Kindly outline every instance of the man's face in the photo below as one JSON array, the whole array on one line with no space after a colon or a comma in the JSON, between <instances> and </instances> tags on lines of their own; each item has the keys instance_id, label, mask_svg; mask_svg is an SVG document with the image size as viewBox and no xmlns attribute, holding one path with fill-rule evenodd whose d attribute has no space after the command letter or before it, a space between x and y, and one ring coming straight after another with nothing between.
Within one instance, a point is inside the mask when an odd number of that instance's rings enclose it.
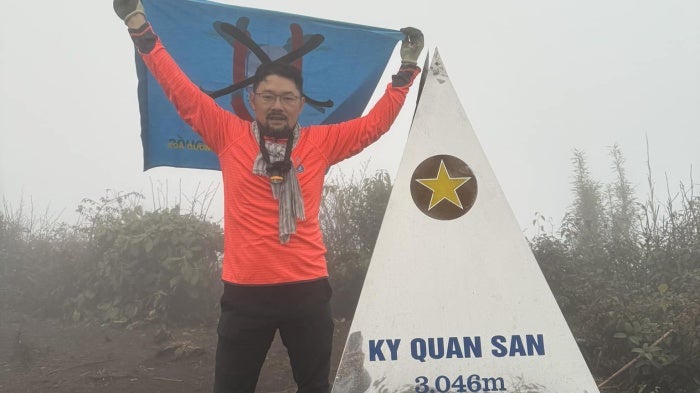
<instances>
[{"instance_id":1,"label":"man's face","mask_svg":"<svg viewBox=\"0 0 700 393\"><path fill-rule=\"evenodd\" d=\"M261 81L254 92L251 92L250 102L257 121L263 134L272 135L287 134L297 124L298 118L301 113L305 101L293 81L289 79L275 75L270 75Z\"/></svg>"}]
</instances>

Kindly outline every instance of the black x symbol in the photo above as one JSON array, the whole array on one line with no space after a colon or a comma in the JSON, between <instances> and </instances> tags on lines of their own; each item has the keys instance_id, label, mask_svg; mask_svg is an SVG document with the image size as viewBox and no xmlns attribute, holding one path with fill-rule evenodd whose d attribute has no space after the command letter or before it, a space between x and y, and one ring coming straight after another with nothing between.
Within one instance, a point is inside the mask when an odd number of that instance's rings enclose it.
<instances>
[{"instance_id":1,"label":"black x symbol","mask_svg":"<svg viewBox=\"0 0 700 393\"><path fill-rule=\"evenodd\" d=\"M275 63L289 64L305 55L316 48L324 41L324 37L319 34L310 35L306 41L295 50L288 53L278 58L273 61L246 33L237 27L228 23L218 21L213 24L216 31L228 42L233 45L233 41L237 40L249 49L259 59L262 64ZM255 77L253 76L218 90L212 91L202 90L214 99L234 92L255 82ZM323 108L334 106L333 100L320 101L312 99L304 94L307 103L313 106Z\"/></svg>"}]
</instances>

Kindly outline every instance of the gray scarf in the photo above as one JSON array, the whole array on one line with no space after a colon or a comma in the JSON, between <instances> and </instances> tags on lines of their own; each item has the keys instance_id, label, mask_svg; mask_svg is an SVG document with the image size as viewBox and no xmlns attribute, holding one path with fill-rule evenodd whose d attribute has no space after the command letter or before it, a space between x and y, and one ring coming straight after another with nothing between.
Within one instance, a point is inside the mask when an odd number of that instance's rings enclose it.
<instances>
[{"instance_id":1,"label":"gray scarf","mask_svg":"<svg viewBox=\"0 0 700 393\"><path fill-rule=\"evenodd\" d=\"M296 220L305 220L304 206L300 186L296 174L294 166L284 177L283 183L271 183L272 195L279 203L279 239L281 244L285 244L289 241L290 235L296 232ZM269 154L270 162L274 162L284 160L286 144L265 141L265 145ZM267 169L267 163L260 151L255 160L253 167L253 174L268 177ZM257 122L252 122L252 131L256 140L259 144L261 137ZM298 123L292 131L293 147L298 142L300 130Z\"/></svg>"}]
</instances>

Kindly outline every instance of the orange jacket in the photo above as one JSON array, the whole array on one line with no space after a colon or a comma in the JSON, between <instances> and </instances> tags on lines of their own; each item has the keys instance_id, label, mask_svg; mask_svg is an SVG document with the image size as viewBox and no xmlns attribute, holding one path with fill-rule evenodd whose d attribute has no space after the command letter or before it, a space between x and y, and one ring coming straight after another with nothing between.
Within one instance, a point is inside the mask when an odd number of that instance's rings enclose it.
<instances>
[{"instance_id":1,"label":"orange jacket","mask_svg":"<svg viewBox=\"0 0 700 393\"><path fill-rule=\"evenodd\" d=\"M318 217L325 174L330 166L358 153L388 130L401 110L410 86L421 69L412 69L411 82L401 88L388 85L384 94L366 116L338 124L301 127L299 140L290 155L302 190L306 220L297 222L296 232L286 244L280 244L278 230L278 201L273 198L268 178L252 174L252 167L259 150L249 122L222 108L188 79L168 53L159 40L149 54L140 54L150 70L174 105L181 118L200 134L204 141L219 157L224 187L224 256L222 278L225 282L242 285L264 285L311 281L328 276L325 255L326 249L323 242Z\"/></svg>"}]
</instances>

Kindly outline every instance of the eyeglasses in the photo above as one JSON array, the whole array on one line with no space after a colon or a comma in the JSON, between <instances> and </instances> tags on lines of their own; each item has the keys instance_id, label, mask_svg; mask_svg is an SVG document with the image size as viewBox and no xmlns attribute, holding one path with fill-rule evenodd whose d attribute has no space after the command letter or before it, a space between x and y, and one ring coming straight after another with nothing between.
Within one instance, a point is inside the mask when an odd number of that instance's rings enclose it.
<instances>
[{"instance_id":1,"label":"eyeglasses","mask_svg":"<svg viewBox=\"0 0 700 393\"><path fill-rule=\"evenodd\" d=\"M267 105L274 105L279 97L281 104L287 106L291 106L297 104L300 98L295 95L287 93L286 94L278 95L271 93L267 92L259 93L254 92L254 95L260 99L263 103Z\"/></svg>"}]
</instances>

